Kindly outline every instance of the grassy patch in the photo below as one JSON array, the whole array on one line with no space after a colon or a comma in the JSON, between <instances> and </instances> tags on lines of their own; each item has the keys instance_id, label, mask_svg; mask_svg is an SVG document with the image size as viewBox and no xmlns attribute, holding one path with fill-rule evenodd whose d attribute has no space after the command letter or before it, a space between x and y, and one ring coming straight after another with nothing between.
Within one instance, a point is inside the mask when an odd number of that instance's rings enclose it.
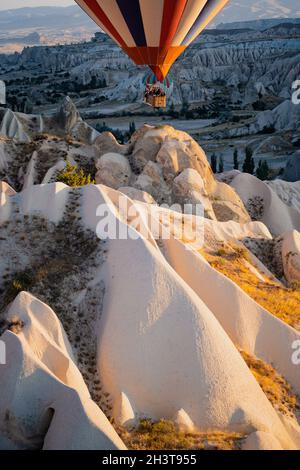
<instances>
[{"instance_id":1,"label":"grassy patch","mask_svg":"<svg viewBox=\"0 0 300 470\"><path fill-rule=\"evenodd\" d=\"M91 184L95 184L95 182L92 178L92 176L84 171L83 168L79 168L75 165L74 167L68 162L65 169L58 173L56 180L57 182L61 182L71 187L79 187Z\"/></svg>"},{"instance_id":2,"label":"grassy patch","mask_svg":"<svg viewBox=\"0 0 300 470\"><path fill-rule=\"evenodd\" d=\"M250 355L241 350L241 354L249 368L271 403L277 410L286 415L295 416L297 409L300 409L299 397L294 394L289 383L270 365Z\"/></svg>"},{"instance_id":3,"label":"grassy patch","mask_svg":"<svg viewBox=\"0 0 300 470\"><path fill-rule=\"evenodd\" d=\"M210 251L204 250L200 252L207 260L211 266L229 278L242 288L245 292L259 304L275 316L279 318L295 328L300 330L300 290L298 285L286 288L277 284L270 279L263 275L265 279L264 282L249 270L245 261L249 262L247 250L231 245L223 246L215 251Z\"/></svg>"},{"instance_id":4,"label":"grassy patch","mask_svg":"<svg viewBox=\"0 0 300 470\"><path fill-rule=\"evenodd\" d=\"M15 298L20 292L29 290L32 284L32 277L30 272L26 270L26 272L19 273L15 275L15 276L12 280L7 282L6 286L5 299L4 304L6 305L15 299Z\"/></svg>"},{"instance_id":5,"label":"grassy patch","mask_svg":"<svg viewBox=\"0 0 300 470\"><path fill-rule=\"evenodd\" d=\"M240 449L244 436L238 433L215 431L205 433L201 432L190 433L179 431L175 423L167 420L161 420L157 422L153 422L149 420L142 420L137 428L130 431L121 428L117 429L121 437L129 449L134 450L235 450Z\"/></svg>"}]
</instances>

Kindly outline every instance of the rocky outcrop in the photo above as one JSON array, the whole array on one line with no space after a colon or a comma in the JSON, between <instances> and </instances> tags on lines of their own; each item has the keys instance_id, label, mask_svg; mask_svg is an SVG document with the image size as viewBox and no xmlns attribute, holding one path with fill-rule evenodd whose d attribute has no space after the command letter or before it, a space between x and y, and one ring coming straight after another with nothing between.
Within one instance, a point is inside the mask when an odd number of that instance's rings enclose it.
<instances>
[{"instance_id":1,"label":"rocky outcrop","mask_svg":"<svg viewBox=\"0 0 300 470\"><path fill-rule=\"evenodd\" d=\"M232 188L223 182L216 181L203 149L185 132L175 130L170 126L162 126L158 128L153 128L145 126L134 134L131 140L128 157L134 172L138 174L132 183L135 188L148 192L159 203L178 204L194 204L199 203L203 205L206 216L215 219L214 204L218 213L218 220L225 221L233 219L243 223L249 221L249 217L241 200Z\"/></svg>"},{"instance_id":2,"label":"rocky outcrop","mask_svg":"<svg viewBox=\"0 0 300 470\"><path fill-rule=\"evenodd\" d=\"M295 105L291 100L286 100L281 104L271 111L266 111L260 114L256 121L254 125L250 126L250 131L254 133L255 132L263 131L264 129L273 128L278 131L284 131L295 130L299 128L300 116L300 107Z\"/></svg>"},{"instance_id":3,"label":"rocky outcrop","mask_svg":"<svg viewBox=\"0 0 300 470\"><path fill-rule=\"evenodd\" d=\"M267 133L278 131L284 132L289 131L295 131L299 129L300 113L300 106L294 105L289 97L275 108L271 110L264 111L258 114L254 120L252 120L243 126L236 126L231 128L227 128L218 132L218 137L222 138L239 137L251 135L256 135L260 133Z\"/></svg>"},{"instance_id":4,"label":"rocky outcrop","mask_svg":"<svg viewBox=\"0 0 300 470\"><path fill-rule=\"evenodd\" d=\"M56 114L52 117L46 119L46 128L52 133L59 135L68 136L68 135L72 137L76 140L85 143L92 144L99 135L97 131L82 120L78 111L75 105L70 98L66 96L63 101L59 109Z\"/></svg>"},{"instance_id":5,"label":"rocky outcrop","mask_svg":"<svg viewBox=\"0 0 300 470\"><path fill-rule=\"evenodd\" d=\"M26 165L23 158L19 165L8 164L7 147L12 145L4 142L2 158L0 153L4 175L17 189L38 183L53 181L58 171L66 161L80 166L92 173L96 170L96 182L116 189L127 186L149 194L157 203L176 204L203 204L206 217L215 218L216 213L219 221L235 220L243 223L250 220L242 202L233 189L221 181L216 181L203 149L185 132L179 131L168 125L156 127L146 125L136 131L126 145L120 145L112 134L107 132L97 136L86 123L82 121L76 108L70 99L66 98L59 110L54 116L43 121L44 131L48 130L51 135L37 135L26 150Z\"/></svg>"},{"instance_id":6,"label":"rocky outcrop","mask_svg":"<svg viewBox=\"0 0 300 470\"><path fill-rule=\"evenodd\" d=\"M70 98L66 97L62 103L60 108L53 118L59 128L65 135L70 134L71 131L76 125L80 119L80 115L76 107Z\"/></svg>"},{"instance_id":7,"label":"rocky outcrop","mask_svg":"<svg viewBox=\"0 0 300 470\"><path fill-rule=\"evenodd\" d=\"M120 187L118 188L121 193L125 195L129 198L136 201L143 202L149 204L156 204L156 202L152 196L148 193L144 191L131 187Z\"/></svg>"},{"instance_id":8,"label":"rocky outcrop","mask_svg":"<svg viewBox=\"0 0 300 470\"><path fill-rule=\"evenodd\" d=\"M174 179L172 187L172 196L173 202L179 204L182 208L186 205L191 205L191 212L200 215L202 210L202 214L211 219L215 219L214 211L203 181L203 180L197 171L191 168L188 168L181 173ZM197 206L200 211L201 212L197 212Z\"/></svg>"},{"instance_id":9,"label":"rocky outcrop","mask_svg":"<svg viewBox=\"0 0 300 470\"><path fill-rule=\"evenodd\" d=\"M233 170L229 171L220 173L216 173L215 176L216 180L223 183L230 184L235 177L241 173L239 170Z\"/></svg>"},{"instance_id":10,"label":"rocky outcrop","mask_svg":"<svg viewBox=\"0 0 300 470\"><path fill-rule=\"evenodd\" d=\"M0 181L0 193L3 193L7 196L12 196L16 194L16 191L5 182L4 181Z\"/></svg>"},{"instance_id":11,"label":"rocky outcrop","mask_svg":"<svg viewBox=\"0 0 300 470\"><path fill-rule=\"evenodd\" d=\"M202 302L193 297L192 292L174 278L157 253L140 240L111 242L105 272L106 279L115 280L111 285L107 300L108 309L102 323L102 340L99 351L99 365L103 382L115 401L125 391L132 408L137 416L141 414L158 419L164 414L165 418L172 419L178 410L185 409L195 426L205 429L218 428L229 428L248 433L251 428L263 429L262 416L265 425L272 433L281 427L275 412L272 417L267 410L267 404L254 385L255 381L249 374L241 359L233 353L232 347L219 328L219 324ZM226 382L221 378L229 373L227 360L230 356L230 368L235 371ZM143 376L143 386L138 388L134 385L142 372ZM149 305L147 298L152 296L153 288L156 293L156 301ZM201 399L201 406L193 400L196 396L207 397L204 403ZM255 409L246 403L251 397L255 396ZM121 265L126 272L126 286L125 291L119 287L125 283ZM134 249L135 263L131 263L128 257ZM169 379L163 383L160 378L167 375ZM151 400L151 396L159 396L159 401ZM118 344L118 348L114 347L112 336ZM161 355L163 344L169 344ZM220 377L218 381L211 381L213 376ZM270 426L265 419L268 414L269 423L274 423ZM184 350L179 345L185 344ZM135 279L140 279L138 285Z\"/></svg>"},{"instance_id":12,"label":"rocky outcrop","mask_svg":"<svg viewBox=\"0 0 300 470\"><path fill-rule=\"evenodd\" d=\"M232 103L241 102L245 104L256 102L261 95L287 99L291 97L291 85L299 76L299 52L295 44L295 38L287 26L281 30L273 31L267 27L260 31L252 30L253 25L249 31L217 31L203 32L198 41L181 56L173 67L171 74L175 79L168 92L170 101L178 105L184 100L191 102L205 102L209 107L217 100L220 85L225 87L221 94ZM104 37L101 41L61 46L26 48L19 54L1 57L1 62L10 72L13 79L14 68L25 67L24 75L34 68L43 76L48 75L49 79L45 80L50 89L56 90L56 76L60 87L62 81L59 72L68 74L66 81L71 90L75 83L84 87L98 81L99 87L90 98L80 97L83 112L88 116L87 106L99 102L99 97L103 101L119 101L131 104L135 102L139 103L142 99L146 72L136 67L124 53ZM36 99L46 104L48 99L42 86L29 85L26 91L31 92ZM241 8L249 14L248 5ZM257 3L254 8L261 10L261 5ZM290 16L283 11L282 16ZM103 114L99 105L99 114ZM103 81L108 85L103 88ZM222 12L230 10L230 6Z\"/></svg>"},{"instance_id":13,"label":"rocky outcrop","mask_svg":"<svg viewBox=\"0 0 300 470\"><path fill-rule=\"evenodd\" d=\"M241 350L273 366L289 382L296 394L300 392L300 380L297 367L291 360L291 345L300 340L297 320L290 326L247 294L238 284L217 270L224 265L258 280L258 287L283 290L285 296L294 295L299 281L299 255L300 193L298 184L283 181L263 182L253 176L235 171L214 176L204 150L189 135L170 126L144 126L136 131L127 145L120 145L110 133L100 134L92 143L88 130L71 101L67 99L59 111L42 124L55 135L35 133L31 116L18 116L30 138L29 142L18 143L6 135L0 141L0 169L2 178L18 190L18 195L3 182L0 187L0 334L14 363L0 368L0 448L124 449L108 418L118 425L136 426L142 418L172 420L185 432L213 430L242 433L245 449L300 449L300 429L293 409L290 424L262 390L240 354ZM96 184L75 188L52 182L69 161L96 177ZM259 249L272 254L270 265L258 256ZM197 204L203 206L205 217L197 215L194 209ZM108 209L108 217L101 219L98 207ZM182 215L180 209L188 203L193 207ZM272 138L267 145L283 145ZM112 232L107 231L107 221L113 223ZM160 207L161 202L178 207ZM286 280L292 289L284 289ZM30 291L16 296L19 290ZM128 212L122 206L125 199Z\"/></svg>"},{"instance_id":14,"label":"rocky outcrop","mask_svg":"<svg viewBox=\"0 0 300 470\"><path fill-rule=\"evenodd\" d=\"M128 145L120 145L117 141L115 137L109 132L103 132L95 139L94 144L101 155L103 155L110 152L113 153L117 153L123 155L127 153L128 149Z\"/></svg>"},{"instance_id":15,"label":"rocky outcrop","mask_svg":"<svg viewBox=\"0 0 300 470\"><path fill-rule=\"evenodd\" d=\"M102 156L96 163L97 172L96 177L96 184L103 184L112 188L117 189L120 187L128 185L131 177L131 169L127 158L119 154L113 153L107 153Z\"/></svg>"},{"instance_id":16,"label":"rocky outcrop","mask_svg":"<svg viewBox=\"0 0 300 470\"><path fill-rule=\"evenodd\" d=\"M83 379L76 366L70 344L60 322L53 311L46 305L31 295L23 292L15 300L1 322L1 340L6 346L6 364L1 364L0 375L1 394L0 401L0 448L8 450L40 449L49 450L71 449L76 450L84 449L99 450L125 449L124 445L103 413L92 400Z\"/></svg>"},{"instance_id":17,"label":"rocky outcrop","mask_svg":"<svg viewBox=\"0 0 300 470\"><path fill-rule=\"evenodd\" d=\"M270 186L253 176L249 174L242 173L234 178L231 185L242 200L246 208L252 219L262 221L269 229L274 236L279 236L286 231L295 229L300 231L300 212L292 205L288 203L278 196L276 192L272 190Z\"/></svg>"},{"instance_id":18,"label":"rocky outcrop","mask_svg":"<svg viewBox=\"0 0 300 470\"><path fill-rule=\"evenodd\" d=\"M172 237L156 241L147 217L148 210L155 211L158 218L161 210L158 206L128 202L143 219L139 227L131 215L121 214L118 204L118 192L103 186L89 186L72 190L61 184L30 187L8 199L0 214L6 221L0 228L10 233L11 241L0 237L2 258L0 267L6 267L9 280L17 266L30 273L30 267L42 245L44 259L54 251L59 257L61 269L44 262L42 283L36 269L30 276L30 290L56 303L58 316L67 329L70 346L53 312L44 304L30 297L31 323L15 304L10 312L17 317L7 319L9 327L20 329L19 340L30 353L27 363L32 371L43 371L29 376L33 386L26 388L26 407L16 406L18 420L14 432L27 434L27 427L19 428L19 422L36 408L36 397L44 392L45 401L39 400L41 410L49 410L45 404L50 402L55 410L54 417L39 421L42 411L34 414L33 426L38 437L35 446L47 448L87 448L107 448L111 444L122 449L122 444L105 424L107 420L98 421L100 411L87 394L76 392L81 377L75 364L83 370L87 385L92 388L94 401L106 400L105 412L124 424L135 422L145 416L154 420L162 418L176 420L180 426L241 432L246 435L259 430L271 434L285 450L297 448L297 425L295 436L283 424L241 357L235 345L243 345L244 349L264 355L292 380L297 392L299 388L299 379L290 360L290 342L300 336L296 331L276 319L252 300L239 288L209 266L196 250L187 250L182 240ZM122 232L126 229L132 232L133 238L104 240L96 208L108 201L111 218ZM223 223L207 221L217 237L226 232L229 238L240 231L240 236L248 231L254 235L262 232L258 224ZM5 380L0 400L0 412L7 409L14 413L15 403L5 389L11 380ZM22 356L14 353L15 368L6 368L8 375L20 370ZM33 345L39 345L43 360L36 361ZM13 224L16 206L20 207L18 229ZM55 291L53 296L49 283L55 272ZM72 426L68 412L83 426ZM98 372L100 383L93 389L93 381ZM16 341L12 333L4 331L5 340L11 336ZM33 381L38 377L47 377L43 383ZM19 385L21 392L16 399L24 394L21 381ZM27 233L35 246L26 242ZM13 252L15 264L10 263Z\"/></svg>"},{"instance_id":19,"label":"rocky outcrop","mask_svg":"<svg viewBox=\"0 0 300 470\"><path fill-rule=\"evenodd\" d=\"M41 116L32 116L16 112L9 109L0 109L0 136L9 138L22 143L27 143L31 141L31 134L37 132L43 132L44 127L43 120Z\"/></svg>"},{"instance_id":20,"label":"rocky outcrop","mask_svg":"<svg viewBox=\"0 0 300 470\"><path fill-rule=\"evenodd\" d=\"M207 188L209 189L213 183L213 178L212 173L204 152L195 141L188 137L187 134L182 133L182 136L178 135L178 139L172 136L172 128L171 130L169 138L165 140L156 157L157 162L160 163L163 170L163 174L165 181L170 182L185 169L190 168L195 169L203 179Z\"/></svg>"},{"instance_id":21,"label":"rocky outcrop","mask_svg":"<svg viewBox=\"0 0 300 470\"><path fill-rule=\"evenodd\" d=\"M282 258L284 273L286 278L290 284L296 284L300 283L300 233L294 230L286 233L283 235L282 246Z\"/></svg>"},{"instance_id":22,"label":"rocky outcrop","mask_svg":"<svg viewBox=\"0 0 300 470\"><path fill-rule=\"evenodd\" d=\"M261 431L260 432L256 432L249 435L243 444L242 449L245 450L251 450L270 451L274 451L283 450L281 445L275 437L268 433Z\"/></svg>"},{"instance_id":23,"label":"rocky outcrop","mask_svg":"<svg viewBox=\"0 0 300 470\"><path fill-rule=\"evenodd\" d=\"M295 182L300 180L300 150L296 152L289 158L286 167L283 173L282 178L287 181L291 182Z\"/></svg>"},{"instance_id":24,"label":"rocky outcrop","mask_svg":"<svg viewBox=\"0 0 300 470\"><path fill-rule=\"evenodd\" d=\"M48 133L52 135L69 136L81 142L92 144L99 135L98 132L82 120L78 111L71 99L67 96L63 101L59 109L53 116L33 115L29 115L13 111L9 109L0 109L0 136L9 138L21 143L29 143L40 134Z\"/></svg>"},{"instance_id":25,"label":"rocky outcrop","mask_svg":"<svg viewBox=\"0 0 300 470\"><path fill-rule=\"evenodd\" d=\"M246 209L242 200L234 189L227 184L222 182L219 182L215 184L214 190L211 194L212 204L213 209L215 213L217 220L224 222L230 220L234 220L241 223L249 222L250 217Z\"/></svg>"},{"instance_id":26,"label":"rocky outcrop","mask_svg":"<svg viewBox=\"0 0 300 470\"><path fill-rule=\"evenodd\" d=\"M277 195L281 200L284 203L288 206L300 211L300 181L293 182L289 182L279 179L274 180L265 182Z\"/></svg>"},{"instance_id":27,"label":"rocky outcrop","mask_svg":"<svg viewBox=\"0 0 300 470\"><path fill-rule=\"evenodd\" d=\"M265 154L275 152L284 154L288 154L292 152L293 152L294 148L291 142L290 142L278 135L274 135L266 138L255 147L254 152L254 156L264 155Z\"/></svg>"},{"instance_id":28,"label":"rocky outcrop","mask_svg":"<svg viewBox=\"0 0 300 470\"><path fill-rule=\"evenodd\" d=\"M133 185L135 188L146 192L150 194L158 203L165 203L169 204L172 202L171 197L171 190L164 180L161 166L153 161L149 161L145 166L141 174L137 176L137 177Z\"/></svg>"}]
</instances>

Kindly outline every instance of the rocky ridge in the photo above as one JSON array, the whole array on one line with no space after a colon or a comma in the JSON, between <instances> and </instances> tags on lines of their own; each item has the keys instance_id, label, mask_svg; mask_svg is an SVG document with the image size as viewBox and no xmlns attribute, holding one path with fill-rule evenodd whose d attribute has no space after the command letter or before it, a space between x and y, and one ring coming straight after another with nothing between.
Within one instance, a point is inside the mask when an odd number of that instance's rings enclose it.
<instances>
[{"instance_id":1,"label":"rocky ridge","mask_svg":"<svg viewBox=\"0 0 300 470\"><path fill-rule=\"evenodd\" d=\"M298 288L300 247L299 242L300 218L297 185L286 182L265 183L250 175L235 172L215 178L202 148L186 133L167 126L145 126L135 132L127 144L121 146L110 133L95 134L81 119L73 103L68 98L51 117L21 115L8 110L2 113L0 211L1 276L0 291L0 333L10 353L5 367L0 366L0 448L64 448L123 449L124 445L105 416L118 426L137 426L140 420L171 420L191 432L212 430L241 433L244 449L300 449L300 431L296 411L286 414L269 400L240 354L240 350L273 366L288 381L295 395L300 395L300 383L296 365L291 361L292 345L300 339L299 311L288 324L263 306L209 260L209 256L223 257L223 269L227 261L235 269L238 261L261 288L275 289L292 297ZM72 188L56 181L57 175L68 163L76 164L85 171L93 172L97 184ZM131 234L126 238L106 239L96 211L100 204L105 204L118 232ZM202 204L205 213L181 213L178 209L187 204ZM131 211L124 213L120 198L123 194ZM37 408L31 405L40 393L44 398ZM160 231L154 231L149 215L154 218ZM78 415L79 426L74 426L74 409ZM26 402L20 403L26 387ZM139 225L132 214L139 215ZM60 429L68 430L61 437ZM167 227L168 237L162 236ZM13 354L14 366L9 361Z\"/></svg>"}]
</instances>

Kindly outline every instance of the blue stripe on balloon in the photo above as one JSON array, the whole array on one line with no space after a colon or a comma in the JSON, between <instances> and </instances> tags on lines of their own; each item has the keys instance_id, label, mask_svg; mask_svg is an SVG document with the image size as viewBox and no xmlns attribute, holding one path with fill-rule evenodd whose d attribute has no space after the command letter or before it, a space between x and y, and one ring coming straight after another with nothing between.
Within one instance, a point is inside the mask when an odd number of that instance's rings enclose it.
<instances>
[{"instance_id":1,"label":"blue stripe on balloon","mask_svg":"<svg viewBox=\"0 0 300 470\"><path fill-rule=\"evenodd\" d=\"M137 47L146 47L147 45L142 16L140 8L139 0L116 0L120 10L135 42Z\"/></svg>"},{"instance_id":2,"label":"blue stripe on balloon","mask_svg":"<svg viewBox=\"0 0 300 470\"><path fill-rule=\"evenodd\" d=\"M196 32L199 28L203 20L203 18L206 13L210 8L215 6L220 0L207 0L207 2L202 10L198 16L196 20L184 39L182 43L182 45L187 45Z\"/></svg>"}]
</instances>

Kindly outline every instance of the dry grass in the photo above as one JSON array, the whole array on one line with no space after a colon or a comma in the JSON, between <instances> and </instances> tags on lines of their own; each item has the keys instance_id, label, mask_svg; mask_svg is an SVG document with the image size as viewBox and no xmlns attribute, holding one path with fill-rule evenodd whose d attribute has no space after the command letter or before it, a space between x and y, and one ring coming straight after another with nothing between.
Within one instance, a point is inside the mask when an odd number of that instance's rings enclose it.
<instances>
[{"instance_id":1,"label":"dry grass","mask_svg":"<svg viewBox=\"0 0 300 470\"><path fill-rule=\"evenodd\" d=\"M219 431L203 433L198 432L190 433L179 431L175 423L167 420L161 420L157 422L152 422L149 420L142 420L137 428L130 431L120 427L117 429L126 446L131 450L236 450L240 449L244 435L236 433L223 432Z\"/></svg>"},{"instance_id":2,"label":"dry grass","mask_svg":"<svg viewBox=\"0 0 300 470\"><path fill-rule=\"evenodd\" d=\"M245 260L249 262L247 250L236 246L227 244L214 251L202 250L201 253L207 260L211 266L229 278L242 288L245 292L259 304L275 316L279 318L295 328L300 330L300 291L299 286L292 286L292 288L286 288L276 283L263 275L265 282L262 282L255 274L250 271L245 262Z\"/></svg>"},{"instance_id":3,"label":"dry grass","mask_svg":"<svg viewBox=\"0 0 300 470\"><path fill-rule=\"evenodd\" d=\"M245 437L244 435L239 433L216 431L191 433L180 431L174 422L166 420L161 420L157 422L152 422L149 420L142 420L137 428L128 430L123 427L118 427L117 430L129 450L239 450ZM276 371L272 366L250 355L243 351L239 351L258 383L275 409L285 415L296 417L297 412L300 408L299 398L294 394L288 382L281 376Z\"/></svg>"},{"instance_id":4,"label":"dry grass","mask_svg":"<svg viewBox=\"0 0 300 470\"><path fill-rule=\"evenodd\" d=\"M293 416L295 416L300 407L299 397L294 394L289 383L280 375L277 372L272 366L250 355L241 350L241 354L255 378L274 407L283 414Z\"/></svg>"}]
</instances>

